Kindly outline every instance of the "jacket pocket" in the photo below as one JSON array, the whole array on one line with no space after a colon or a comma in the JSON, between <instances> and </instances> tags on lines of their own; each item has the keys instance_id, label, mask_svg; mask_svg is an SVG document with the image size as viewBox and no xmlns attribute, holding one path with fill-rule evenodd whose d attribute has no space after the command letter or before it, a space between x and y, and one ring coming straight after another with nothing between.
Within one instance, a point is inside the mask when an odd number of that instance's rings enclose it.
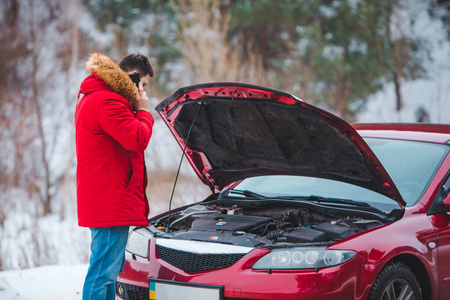
<instances>
[{"instance_id":1,"label":"jacket pocket","mask_svg":"<svg viewBox=\"0 0 450 300\"><path fill-rule=\"evenodd\" d=\"M133 180L133 176L135 173L133 169L133 164L132 166L131 160L132 159L128 158L129 169L130 171L128 172L130 172L128 176L126 186L125 184L125 189L128 189L131 184L132 184Z\"/></svg>"},{"instance_id":2,"label":"jacket pocket","mask_svg":"<svg viewBox=\"0 0 450 300\"><path fill-rule=\"evenodd\" d=\"M140 155L134 153L133 152L128 159L130 173L128 178L128 182L126 186L125 185L125 189L131 189L133 190L137 188L139 189L143 189L143 185L144 177L143 178L144 166L142 162L141 163Z\"/></svg>"}]
</instances>

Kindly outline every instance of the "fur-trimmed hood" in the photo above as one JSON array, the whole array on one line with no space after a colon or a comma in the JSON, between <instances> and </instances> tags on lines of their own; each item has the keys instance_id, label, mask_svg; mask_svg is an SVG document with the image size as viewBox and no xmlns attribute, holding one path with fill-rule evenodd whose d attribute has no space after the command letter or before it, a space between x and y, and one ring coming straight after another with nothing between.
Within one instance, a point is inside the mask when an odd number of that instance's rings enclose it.
<instances>
[{"instance_id":1,"label":"fur-trimmed hood","mask_svg":"<svg viewBox=\"0 0 450 300\"><path fill-rule=\"evenodd\" d=\"M114 92L123 96L132 104L138 99L139 93L138 89L126 72L121 69L118 64L111 59L107 56L99 53L93 53L85 64L87 70L92 73L104 82L109 89Z\"/></svg>"}]
</instances>

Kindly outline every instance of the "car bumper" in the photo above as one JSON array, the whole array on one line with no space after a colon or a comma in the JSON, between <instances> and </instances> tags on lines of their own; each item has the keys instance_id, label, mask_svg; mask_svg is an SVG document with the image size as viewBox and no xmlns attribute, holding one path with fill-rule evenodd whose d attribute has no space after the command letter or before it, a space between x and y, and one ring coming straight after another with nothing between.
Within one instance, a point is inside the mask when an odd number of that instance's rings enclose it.
<instances>
[{"instance_id":1,"label":"car bumper","mask_svg":"<svg viewBox=\"0 0 450 300\"><path fill-rule=\"evenodd\" d=\"M370 291L371 281L371 273L375 270L373 265L364 264L356 257L342 265L315 270L274 270L270 272L266 270L254 270L250 267L267 251L259 249L255 249L231 267L194 273L187 273L167 263L153 254L149 259L136 256L126 253L126 262L123 272L119 275L118 282L126 291L124 299L149 299L149 283L150 277L178 282L224 286L224 300L239 299L313 299L317 300L336 299L366 299Z\"/></svg>"}]
</instances>

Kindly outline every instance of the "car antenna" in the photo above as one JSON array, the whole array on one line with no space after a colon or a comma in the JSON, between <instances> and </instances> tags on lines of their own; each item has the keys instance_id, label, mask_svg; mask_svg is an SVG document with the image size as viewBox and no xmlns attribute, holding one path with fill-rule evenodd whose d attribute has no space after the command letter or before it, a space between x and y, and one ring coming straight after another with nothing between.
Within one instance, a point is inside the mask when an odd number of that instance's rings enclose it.
<instances>
[{"instance_id":1,"label":"car antenna","mask_svg":"<svg viewBox=\"0 0 450 300\"><path fill-rule=\"evenodd\" d=\"M189 139L191 132L196 121L203 104L202 102L201 102L188 132L187 135L182 153L182 154L174 183L169 203L169 212L167 222L166 232L168 232L170 225L170 220L172 212L172 211L171 207L174 194L181 167L183 160L185 156L186 149Z\"/></svg>"}]
</instances>

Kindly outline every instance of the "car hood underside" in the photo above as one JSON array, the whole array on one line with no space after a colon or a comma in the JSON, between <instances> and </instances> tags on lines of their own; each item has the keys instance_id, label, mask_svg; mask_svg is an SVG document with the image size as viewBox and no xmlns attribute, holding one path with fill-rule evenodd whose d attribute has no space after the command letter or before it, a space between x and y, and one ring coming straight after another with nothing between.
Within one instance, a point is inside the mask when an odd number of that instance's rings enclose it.
<instances>
[{"instance_id":1,"label":"car hood underside","mask_svg":"<svg viewBox=\"0 0 450 300\"><path fill-rule=\"evenodd\" d=\"M310 176L331 179L351 183L375 191L393 199L404 206L404 202L389 176L368 146L353 128L343 120L329 113L311 105L289 94L261 87L243 84L220 83L191 86L181 89L158 105L156 109L164 120L182 148L186 147L186 156L201 180L212 188L222 189L229 184L248 177L272 174L297 175Z\"/></svg>"}]
</instances>

